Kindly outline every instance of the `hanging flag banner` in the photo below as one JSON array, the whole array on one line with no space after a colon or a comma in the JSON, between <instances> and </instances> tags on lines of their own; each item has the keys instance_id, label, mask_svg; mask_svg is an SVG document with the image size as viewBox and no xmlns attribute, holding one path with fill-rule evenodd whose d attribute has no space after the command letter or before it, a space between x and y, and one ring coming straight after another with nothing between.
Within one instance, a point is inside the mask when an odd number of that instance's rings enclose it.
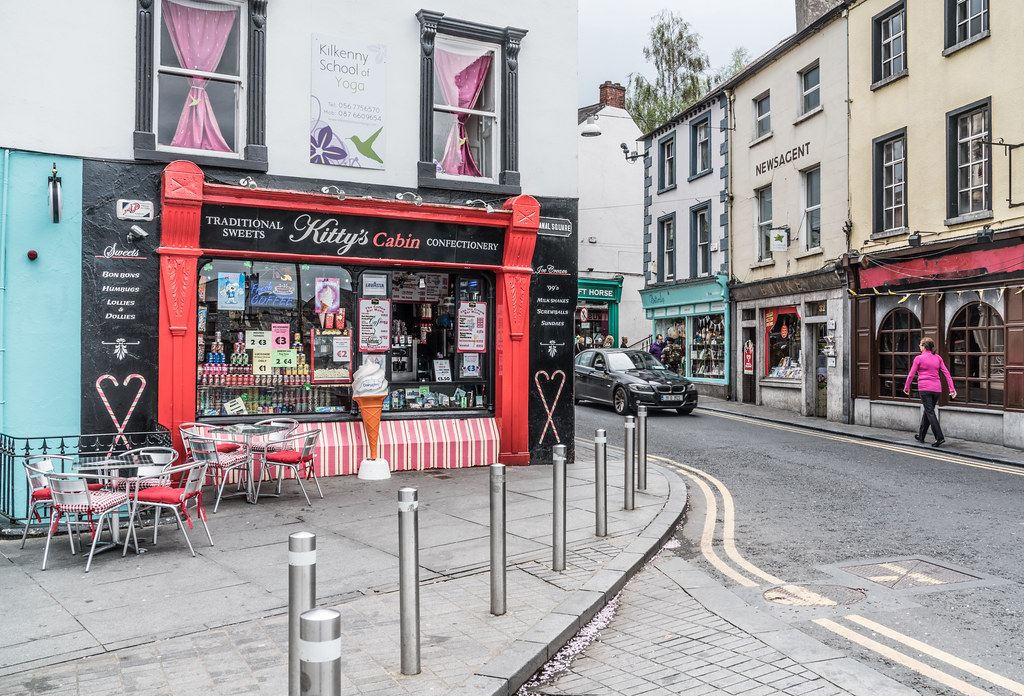
<instances>
[{"instance_id":1,"label":"hanging flag banner","mask_svg":"<svg viewBox=\"0 0 1024 696\"><path fill-rule=\"evenodd\" d=\"M385 137L384 133L386 47L348 38L313 34L311 62L311 125L309 162L316 164L384 169Z\"/></svg>"}]
</instances>

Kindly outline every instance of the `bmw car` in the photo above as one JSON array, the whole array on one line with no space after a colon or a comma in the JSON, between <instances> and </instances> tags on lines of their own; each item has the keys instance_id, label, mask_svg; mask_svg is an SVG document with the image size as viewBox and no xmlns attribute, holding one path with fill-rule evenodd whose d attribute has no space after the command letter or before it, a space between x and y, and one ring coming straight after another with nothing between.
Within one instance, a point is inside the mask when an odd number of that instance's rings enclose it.
<instances>
[{"instance_id":1,"label":"bmw car","mask_svg":"<svg viewBox=\"0 0 1024 696\"><path fill-rule=\"evenodd\" d=\"M698 393L695 386L690 380L671 371L647 351L609 348L584 350L576 356L574 368L575 403L585 400L611 404L616 412L621 415L636 411L638 405L643 404L649 409L677 409L679 413L689 414L697 407Z\"/></svg>"}]
</instances>

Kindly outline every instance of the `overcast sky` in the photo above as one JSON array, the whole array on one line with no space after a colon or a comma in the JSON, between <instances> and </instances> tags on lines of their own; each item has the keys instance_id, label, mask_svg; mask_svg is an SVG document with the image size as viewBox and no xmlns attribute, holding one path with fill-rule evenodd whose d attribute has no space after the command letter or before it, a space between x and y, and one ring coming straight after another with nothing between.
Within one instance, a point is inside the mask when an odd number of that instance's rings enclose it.
<instances>
[{"instance_id":1,"label":"overcast sky","mask_svg":"<svg viewBox=\"0 0 1024 696\"><path fill-rule=\"evenodd\" d=\"M745 47L753 59L795 31L795 5L793 0L579 0L579 65L578 106L595 104L599 100L598 87L605 79L625 85L629 73L638 72L654 78L653 66L644 59L642 51L647 42L653 16L666 7L689 22L693 30L702 36L701 45L709 56L713 69L730 62L732 51L739 46Z\"/></svg>"}]
</instances>

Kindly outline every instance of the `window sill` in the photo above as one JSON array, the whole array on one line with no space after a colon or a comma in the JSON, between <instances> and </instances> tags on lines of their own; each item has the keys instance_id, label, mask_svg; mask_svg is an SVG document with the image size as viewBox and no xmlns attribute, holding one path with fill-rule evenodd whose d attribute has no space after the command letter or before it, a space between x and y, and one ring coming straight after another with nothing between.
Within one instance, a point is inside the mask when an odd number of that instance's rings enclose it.
<instances>
[{"instance_id":1,"label":"window sill","mask_svg":"<svg viewBox=\"0 0 1024 696\"><path fill-rule=\"evenodd\" d=\"M760 260L750 265L749 267L751 270L759 268L770 267L775 265L775 261L774 258L770 258L766 259Z\"/></svg>"},{"instance_id":2,"label":"window sill","mask_svg":"<svg viewBox=\"0 0 1024 696\"><path fill-rule=\"evenodd\" d=\"M658 189L657 194L665 193L673 190L676 188L676 184L674 183Z\"/></svg>"},{"instance_id":3,"label":"window sill","mask_svg":"<svg viewBox=\"0 0 1024 696\"><path fill-rule=\"evenodd\" d=\"M184 155L179 152L170 152L140 147L134 147L134 158L141 161L164 162L168 163L179 160L188 160L202 167L212 167L260 172L268 172L267 152L264 146L247 146L245 159L219 157L215 155L198 155L194 154Z\"/></svg>"},{"instance_id":4,"label":"window sill","mask_svg":"<svg viewBox=\"0 0 1024 696\"><path fill-rule=\"evenodd\" d=\"M708 169L691 175L687 180L687 182L691 182L697 179L701 178L710 174L713 172L713 168L708 168Z\"/></svg>"},{"instance_id":5,"label":"window sill","mask_svg":"<svg viewBox=\"0 0 1024 696\"><path fill-rule=\"evenodd\" d=\"M519 173L512 171L502 171L497 184L491 179L474 180L461 178L447 178L437 177L435 165L431 162L419 162L418 184L419 188L434 189L441 189L504 195L518 195L522 193L519 181Z\"/></svg>"},{"instance_id":6,"label":"window sill","mask_svg":"<svg viewBox=\"0 0 1024 696\"><path fill-rule=\"evenodd\" d=\"M813 117L818 114L823 112L823 105L819 105L813 109L803 114L793 121L793 125L795 126Z\"/></svg>"},{"instance_id":7,"label":"window sill","mask_svg":"<svg viewBox=\"0 0 1024 696\"><path fill-rule=\"evenodd\" d=\"M798 378L761 377L759 381L761 386L766 386L778 388L799 389L802 387L803 381L802 377Z\"/></svg>"},{"instance_id":8,"label":"window sill","mask_svg":"<svg viewBox=\"0 0 1024 696\"><path fill-rule=\"evenodd\" d=\"M907 226L890 230L885 230L878 232L872 232L869 238L872 240L888 240L892 238L907 235L911 232Z\"/></svg>"},{"instance_id":9,"label":"window sill","mask_svg":"<svg viewBox=\"0 0 1024 696\"><path fill-rule=\"evenodd\" d=\"M985 39L990 36L990 30L987 29L975 36L953 45L943 50L941 54L943 57L947 57L959 51Z\"/></svg>"},{"instance_id":10,"label":"window sill","mask_svg":"<svg viewBox=\"0 0 1024 696\"><path fill-rule=\"evenodd\" d=\"M951 218L945 219L943 224L948 227L994 218L992 210L985 210L966 214Z\"/></svg>"},{"instance_id":11,"label":"window sill","mask_svg":"<svg viewBox=\"0 0 1024 696\"><path fill-rule=\"evenodd\" d=\"M748 145L748 147L753 147L773 137L773 131L769 131L769 132L751 141Z\"/></svg>"},{"instance_id":12,"label":"window sill","mask_svg":"<svg viewBox=\"0 0 1024 696\"><path fill-rule=\"evenodd\" d=\"M905 69L897 73L881 79L875 82L870 85L870 90L873 91L877 90L899 80L909 76L909 69Z\"/></svg>"},{"instance_id":13,"label":"window sill","mask_svg":"<svg viewBox=\"0 0 1024 696\"><path fill-rule=\"evenodd\" d=\"M798 260L815 256L823 255L824 252L822 248L819 246L799 253L794 255L794 259Z\"/></svg>"}]
</instances>

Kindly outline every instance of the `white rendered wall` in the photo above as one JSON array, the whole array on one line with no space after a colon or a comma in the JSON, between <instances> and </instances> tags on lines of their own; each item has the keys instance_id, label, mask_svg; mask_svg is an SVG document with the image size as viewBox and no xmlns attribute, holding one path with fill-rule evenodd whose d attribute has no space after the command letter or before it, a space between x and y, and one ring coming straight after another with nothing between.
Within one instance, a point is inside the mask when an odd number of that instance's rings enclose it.
<instances>
[{"instance_id":1,"label":"white rendered wall","mask_svg":"<svg viewBox=\"0 0 1024 696\"><path fill-rule=\"evenodd\" d=\"M637 149L636 140L642 133L625 110L605 105L597 115L602 134L597 137L579 137L579 274L581 278L608 280L622 274L623 283L619 312L619 337L627 336L632 343L650 334L650 323L644 317L639 291L643 286L643 159L627 162L619 144L625 142L631 151Z\"/></svg>"},{"instance_id":2,"label":"white rendered wall","mask_svg":"<svg viewBox=\"0 0 1024 696\"><path fill-rule=\"evenodd\" d=\"M415 14L424 4L407 0L389 0L387 4L339 3L334 0L272 0L268 3L266 140L270 174L327 180L354 181L415 189L419 142L419 24ZM135 2L128 0L47 3L4 1L0 23L0 79L0 147L55 153L88 158L132 160L135 116ZM577 4L525 0L515 3L481 3L470 0L439 0L428 7L454 19L527 30L519 55L519 168L523 193L537 196L576 197L576 130ZM363 42L384 44L388 50L385 171L309 164L311 37L313 33L355 38Z\"/></svg>"}]
</instances>

